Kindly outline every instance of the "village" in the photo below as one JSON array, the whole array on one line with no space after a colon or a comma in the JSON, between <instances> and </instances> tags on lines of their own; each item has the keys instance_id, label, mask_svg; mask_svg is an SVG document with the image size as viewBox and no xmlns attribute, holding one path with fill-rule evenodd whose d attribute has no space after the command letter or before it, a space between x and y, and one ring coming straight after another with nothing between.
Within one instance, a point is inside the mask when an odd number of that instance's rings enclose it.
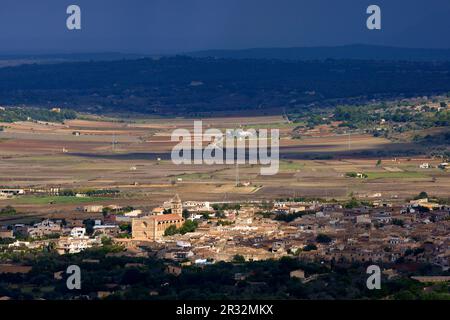
<instances>
[{"instance_id":1,"label":"village","mask_svg":"<svg viewBox=\"0 0 450 320\"><path fill-rule=\"evenodd\" d=\"M1 252L24 252L43 249L54 250L60 254L76 254L89 248L102 246L106 242L123 247L123 254L133 256L153 256L173 263L178 269L183 266L212 264L222 261L256 261L281 258L287 256L326 264L344 262L368 262L390 264L398 262L431 263L445 271L449 270L450 252L450 241L448 234L450 227L450 206L430 201L426 198L418 198L403 204L396 204L380 201L362 204L354 199L346 203L323 203L319 201L298 201L292 199L269 202L219 203L196 201L183 201L177 195L148 212L138 209L115 206L88 205L82 208L85 218L57 220L46 219L33 225L16 224L3 227L0 231ZM90 213L102 213L102 219L88 219Z\"/></svg>"}]
</instances>

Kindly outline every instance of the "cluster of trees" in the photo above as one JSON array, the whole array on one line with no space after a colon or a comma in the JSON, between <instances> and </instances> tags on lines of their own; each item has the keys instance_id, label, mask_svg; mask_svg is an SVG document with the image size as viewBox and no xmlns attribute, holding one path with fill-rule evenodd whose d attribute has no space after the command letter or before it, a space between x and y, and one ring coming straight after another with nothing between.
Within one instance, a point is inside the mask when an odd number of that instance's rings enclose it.
<instances>
[{"instance_id":1,"label":"cluster of trees","mask_svg":"<svg viewBox=\"0 0 450 320\"><path fill-rule=\"evenodd\" d=\"M224 203L222 204L212 204L212 208L216 211L231 210L239 210L241 207L242 206L238 203Z\"/></svg>"},{"instance_id":2,"label":"cluster of trees","mask_svg":"<svg viewBox=\"0 0 450 320\"><path fill-rule=\"evenodd\" d=\"M305 215L311 214L315 213L312 211L300 211L296 212L287 214L281 213L277 213L274 218L274 220L288 222L290 222L296 219Z\"/></svg>"},{"instance_id":3,"label":"cluster of trees","mask_svg":"<svg viewBox=\"0 0 450 320\"><path fill-rule=\"evenodd\" d=\"M334 111L334 119L338 121L343 121L346 126L355 127L355 128L369 123L372 123L381 119L381 117L379 114L368 112L374 107L366 106L337 106Z\"/></svg>"},{"instance_id":4,"label":"cluster of trees","mask_svg":"<svg viewBox=\"0 0 450 320\"><path fill-rule=\"evenodd\" d=\"M318 234L316 238L317 243L328 244L332 242L332 238L329 236L325 234Z\"/></svg>"},{"instance_id":5,"label":"cluster of trees","mask_svg":"<svg viewBox=\"0 0 450 320\"><path fill-rule=\"evenodd\" d=\"M17 212L15 208L9 205L7 205L7 206L1 209L0 210L0 215L15 215Z\"/></svg>"},{"instance_id":6,"label":"cluster of trees","mask_svg":"<svg viewBox=\"0 0 450 320\"><path fill-rule=\"evenodd\" d=\"M71 119L75 119L77 115L74 111L62 109L60 112L55 112L47 109L41 108L26 108L12 107L8 107L4 110L0 110L0 122L7 122L9 123L17 121L25 121L29 119L33 120L49 122L62 122Z\"/></svg>"},{"instance_id":7,"label":"cluster of trees","mask_svg":"<svg viewBox=\"0 0 450 320\"><path fill-rule=\"evenodd\" d=\"M100 196L108 196L115 195L121 192L117 189L99 189L83 191L79 191L71 189L64 189L59 192L60 197L61 196L74 196L79 193L81 193L86 194L86 195L91 197Z\"/></svg>"},{"instance_id":8,"label":"cluster of trees","mask_svg":"<svg viewBox=\"0 0 450 320\"><path fill-rule=\"evenodd\" d=\"M414 197L414 200L429 198L428 194L426 193L428 192L422 191L418 194L418 195Z\"/></svg>"},{"instance_id":9,"label":"cluster of trees","mask_svg":"<svg viewBox=\"0 0 450 320\"><path fill-rule=\"evenodd\" d=\"M349 209L351 209L359 207L363 204L355 198L353 196L351 199L344 204L344 208Z\"/></svg>"},{"instance_id":10,"label":"cluster of trees","mask_svg":"<svg viewBox=\"0 0 450 320\"><path fill-rule=\"evenodd\" d=\"M398 105L391 105L382 104L378 105L348 106L339 106L335 108L333 116L334 120L343 121L342 126L346 126L352 128L366 128L377 125L383 119L388 122L396 124L403 124L407 127L399 126L390 129L400 131L400 132L406 128L413 129L436 127L445 127L450 125L450 111L443 109L439 111L426 106L422 107L422 111L418 112L414 110L403 108L398 108ZM381 132L375 132L378 136Z\"/></svg>"},{"instance_id":11,"label":"cluster of trees","mask_svg":"<svg viewBox=\"0 0 450 320\"><path fill-rule=\"evenodd\" d=\"M38 254L22 256L22 263L33 266L32 270L25 274L0 273L0 295L18 299L44 299L48 300L71 299L82 296L97 299L97 291L108 291L112 293L106 299L187 299L191 300L222 299L378 299L386 298L405 299L449 298L448 284L441 287L434 286L432 292L422 290L426 285L409 279L407 274L396 279L389 279L383 276L381 290L368 290L366 284L367 276L366 272L367 264L353 263L325 265L301 261L296 258L285 258L273 260L246 262L242 256L236 256L231 263L221 262L201 267L193 266L183 268L179 277L165 272L167 261L152 258L120 256L106 254L122 250L105 241L105 246L101 248L92 248L75 255L60 255L50 252L42 252ZM81 290L68 290L66 284L67 273L63 272L61 280L54 280L54 273L66 270L68 265L79 265L82 271L82 283ZM306 278L316 274L316 279L305 283L290 276L290 272L299 269L304 270ZM424 265L419 272L425 274L431 273L429 265ZM244 277L239 280L234 279L237 272ZM10 257L14 262L19 258L19 254ZM99 260L98 264L88 263L93 259ZM131 268L129 264L140 264ZM149 295L153 291L158 295ZM117 285L111 289L111 284ZM383 266L389 268L393 266Z\"/></svg>"},{"instance_id":12,"label":"cluster of trees","mask_svg":"<svg viewBox=\"0 0 450 320\"><path fill-rule=\"evenodd\" d=\"M302 250L308 252L308 251L312 251L317 250L317 246L314 244L309 244L305 246L304 246Z\"/></svg>"},{"instance_id":13,"label":"cluster of trees","mask_svg":"<svg viewBox=\"0 0 450 320\"><path fill-rule=\"evenodd\" d=\"M404 222L403 220L394 218L392 221L392 224L395 225L402 227L404 226Z\"/></svg>"},{"instance_id":14,"label":"cluster of trees","mask_svg":"<svg viewBox=\"0 0 450 320\"><path fill-rule=\"evenodd\" d=\"M285 198L277 198L276 201L283 202L306 202L313 201L324 202L325 200L325 199L317 197L289 197Z\"/></svg>"},{"instance_id":15,"label":"cluster of trees","mask_svg":"<svg viewBox=\"0 0 450 320\"><path fill-rule=\"evenodd\" d=\"M188 220L183 223L183 225L179 228L178 228L174 225L169 226L165 231L164 235L167 236L178 234L185 234L189 232L193 232L197 229L198 225L197 221Z\"/></svg>"},{"instance_id":16,"label":"cluster of trees","mask_svg":"<svg viewBox=\"0 0 450 320\"><path fill-rule=\"evenodd\" d=\"M91 196L98 196L111 195L115 195L121 192L117 189L96 189L94 190L89 190L85 192L86 195Z\"/></svg>"},{"instance_id":17,"label":"cluster of trees","mask_svg":"<svg viewBox=\"0 0 450 320\"><path fill-rule=\"evenodd\" d=\"M134 210L134 207L130 206L126 206L119 209L113 209L109 207L105 207L102 209L102 213L105 217L112 213L118 214L122 214L130 212Z\"/></svg>"}]
</instances>

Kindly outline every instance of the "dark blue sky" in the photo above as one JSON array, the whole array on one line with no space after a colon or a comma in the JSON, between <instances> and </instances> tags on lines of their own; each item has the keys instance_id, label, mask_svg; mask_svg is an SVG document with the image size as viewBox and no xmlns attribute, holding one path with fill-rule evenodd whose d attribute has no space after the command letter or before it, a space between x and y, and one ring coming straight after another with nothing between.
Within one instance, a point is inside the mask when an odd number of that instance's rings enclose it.
<instances>
[{"instance_id":1,"label":"dark blue sky","mask_svg":"<svg viewBox=\"0 0 450 320\"><path fill-rule=\"evenodd\" d=\"M77 52L114 51L144 53L168 53L207 49L234 49L241 48L337 45L360 43L410 47L430 47L450 48L450 0L256 0L0 0L0 53L47 52ZM68 31L66 27L66 7L71 4L78 4L82 10L82 31ZM378 4L382 10L382 31L370 31L366 29L366 7L371 4Z\"/></svg>"}]
</instances>

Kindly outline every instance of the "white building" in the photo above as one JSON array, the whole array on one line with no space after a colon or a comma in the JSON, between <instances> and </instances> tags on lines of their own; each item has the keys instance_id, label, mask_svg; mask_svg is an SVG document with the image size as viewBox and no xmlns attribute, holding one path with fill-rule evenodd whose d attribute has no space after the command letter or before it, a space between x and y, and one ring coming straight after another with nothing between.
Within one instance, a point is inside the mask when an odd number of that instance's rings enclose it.
<instances>
[{"instance_id":1,"label":"white building","mask_svg":"<svg viewBox=\"0 0 450 320\"><path fill-rule=\"evenodd\" d=\"M69 237L61 238L57 244L56 249L59 254L73 254L78 253L84 250L101 244L100 238L94 238L92 239L85 235L86 233L86 228L76 227L71 230Z\"/></svg>"},{"instance_id":2,"label":"white building","mask_svg":"<svg viewBox=\"0 0 450 320\"><path fill-rule=\"evenodd\" d=\"M356 216L356 223L359 224L369 224L371 223L371 219L370 219L369 215L365 214L364 215L360 215Z\"/></svg>"},{"instance_id":3,"label":"white building","mask_svg":"<svg viewBox=\"0 0 450 320\"><path fill-rule=\"evenodd\" d=\"M84 250L92 247L96 245L100 245L101 243L100 239L98 238L90 239L86 237L84 238L73 238L69 237L69 238L60 239L60 240L57 245L56 249L59 254L73 254L78 253Z\"/></svg>"},{"instance_id":4,"label":"white building","mask_svg":"<svg viewBox=\"0 0 450 320\"><path fill-rule=\"evenodd\" d=\"M70 233L70 237L75 238L84 238L86 233L86 229L81 227L76 227L72 229Z\"/></svg>"},{"instance_id":5,"label":"white building","mask_svg":"<svg viewBox=\"0 0 450 320\"><path fill-rule=\"evenodd\" d=\"M102 212L102 211L104 207L101 205L87 205L89 206L85 206L83 209L84 212L93 213L98 213Z\"/></svg>"}]
</instances>

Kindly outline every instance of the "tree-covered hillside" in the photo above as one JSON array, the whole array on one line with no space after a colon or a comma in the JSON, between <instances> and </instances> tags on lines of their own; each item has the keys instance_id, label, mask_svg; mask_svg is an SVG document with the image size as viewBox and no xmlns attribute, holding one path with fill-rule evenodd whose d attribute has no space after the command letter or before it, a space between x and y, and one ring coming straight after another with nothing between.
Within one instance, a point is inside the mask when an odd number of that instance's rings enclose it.
<instances>
[{"instance_id":1,"label":"tree-covered hillside","mask_svg":"<svg viewBox=\"0 0 450 320\"><path fill-rule=\"evenodd\" d=\"M85 62L19 66L0 69L0 104L58 105L94 112L125 112L183 114L237 110L259 110L279 108L300 108L311 103L334 104L351 99L366 100L389 97L426 95L450 91L450 62L365 61L359 60L293 61L270 60L194 58L178 56L158 59L150 59Z\"/></svg>"}]
</instances>

